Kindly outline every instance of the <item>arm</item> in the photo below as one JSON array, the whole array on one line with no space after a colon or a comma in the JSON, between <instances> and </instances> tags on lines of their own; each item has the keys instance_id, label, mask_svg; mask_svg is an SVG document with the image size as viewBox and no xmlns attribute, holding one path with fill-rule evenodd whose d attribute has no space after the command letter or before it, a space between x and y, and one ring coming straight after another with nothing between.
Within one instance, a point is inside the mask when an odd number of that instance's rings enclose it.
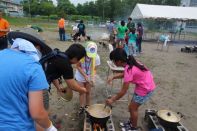
<instances>
[{"instance_id":1,"label":"arm","mask_svg":"<svg viewBox=\"0 0 197 131\"><path fill-rule=\"evenodd\" d=\"M124 77L124 73L122 71L121 73L117 73L114 75L108 77L107 82L108 83L110 84L112 81L112 80L117 79L123 78Z\"/></svg>"},{"instance_id":2,"label":"arm","mask_svg":"<svg viewBox=\"0 0 197 131\"><path fill-rule=\"evenodd\" d=\"M35 121L37 123L42 127L45 128L45 129L50 127L52 123L51 122L49 119L48 114L44 108L43 101L43 92L41 91L30 91L28 95L29 95L29 111L31 116Z\"/></svg>"},{"instance_id":3,"label":"arm","mask_svg":"<svg viewBox=\"0 0 197 131\"><path fill-rule=\"evenodd\" d=\"M78 83L73 79L68 79L66 80L65 78L65 81L67 84L70 89L71 87L71 89L76 91L80 93L85 93L88 91L84 88L80 87Z\"/></svg>"},{"instance_id":4,"label":"arm","mask_svg":"<svg viewBox=\"0 0 197 131\"><path fill-rule=\"evenodd\" d=\"M128 89L129 85L129 83L123 83L123 85L120 92L116 94L116 95L111 97L111 98L106 100L106 103L111 105L113 103L117 100L118 100L123 96L125 95Z\"/></svg>"},{"instance_id":5,"label":"arm","mask_svg":"<svg viewBox=\"0 0 197 131\"><path fill-rule=\"evenodd\" d=\"M81 67L81 63L79 61L76 65L76 67L81 74L82 74L86 81L88 80L88 77L85 73Z\"/></svg>"},{"instance_id":6,"label":"arm","mask_svg":"<svg viewBox=\"0 0 197 131\"><path fill-rule=\"evenodd\" d=\"M58 91L62 91L60 90L63 89L62 85L60 84L58 79L56 79L52 81L53 85L57 88Z\"/></svg>"}]
</instances>

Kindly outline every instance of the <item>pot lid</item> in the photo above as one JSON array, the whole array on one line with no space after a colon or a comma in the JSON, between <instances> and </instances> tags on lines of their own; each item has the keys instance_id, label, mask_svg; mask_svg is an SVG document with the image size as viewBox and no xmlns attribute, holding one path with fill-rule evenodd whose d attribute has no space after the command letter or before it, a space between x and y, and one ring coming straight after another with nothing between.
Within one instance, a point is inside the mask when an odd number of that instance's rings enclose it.
<instances>
[{"instance_id":1,"label":"pot lid","mask_svg":"<svg viewBox=\"0 0 197 131\"><path fill-rule=\"evenodd\" d=\"M158 117L159 117L164 120L170 122L174 122L175 123L180 121L180 117L177 115L178 114L174 112L169 110L159 110L157 113Z\"/></svg>"}]
</instances>

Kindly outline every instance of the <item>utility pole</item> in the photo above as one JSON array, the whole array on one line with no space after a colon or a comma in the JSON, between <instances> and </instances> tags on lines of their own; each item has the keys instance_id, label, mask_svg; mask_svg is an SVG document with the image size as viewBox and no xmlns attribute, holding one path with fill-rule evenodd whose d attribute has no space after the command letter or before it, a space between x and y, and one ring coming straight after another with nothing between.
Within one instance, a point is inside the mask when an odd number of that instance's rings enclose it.
<instances>
[{"instance_id":1,"label":"utility pole","mask_svg":"<svg viewBox=\"0 0 197 131\"><path fill-rule=\"evenodd\" d=\"M104 15L105 12L104 11L104 0L103 1L103 21L105 16Z\"/></svg>"},{"instance_id":2,"label":"utility pole","mask_svg":"<svg viewBox=\"0 0 197 131\"><path fill-rule=\"evenodd\" d=\"M29 15L31 19L31 11L30 4L30 0L28 0L29 11Z\"/></svg>"}]
</instances>

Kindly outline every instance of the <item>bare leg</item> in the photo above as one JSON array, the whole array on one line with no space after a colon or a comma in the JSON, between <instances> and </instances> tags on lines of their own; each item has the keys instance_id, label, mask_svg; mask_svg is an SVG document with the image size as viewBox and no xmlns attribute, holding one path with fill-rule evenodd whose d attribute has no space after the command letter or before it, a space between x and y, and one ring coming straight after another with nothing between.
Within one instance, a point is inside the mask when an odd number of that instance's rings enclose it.
<instances>
[{"instance_id":1,"label":"bare leg","mask_svg":"<svg viewBox=\"0 0 197 131\"><path fill-rule=\"evenodd\" d=\"M89 83L85 83L87 84L85 85L88 92L86 94L86 105L90 105L91 93L91 87Z\"/></svg>"},{"instance_id":2,"label":"bare leg","mask_svg":"<svg viewBox=\"0 0 197 131\"><path fill-rule=\"evenodd\" d=\"M84 93L80 93L79 96L80 103L80 107L84 107L85 105L85 94ZM78 83L81 87L85 88L84 85L84 83L82 82L78 82Z\"/></svg>"},{"instance_id":3,"label":"bare leg","mask_svg":"<svg viewBox=\"0 0 197 131\"><path fill-rule=\"evenodd\" d=\"M132 126L136 128L137 127L138 113L138 109L140 105L140 104L137 103L133 101L132 100L129 106L130 115L130 119Z\"/></svg>"}]
</instances>

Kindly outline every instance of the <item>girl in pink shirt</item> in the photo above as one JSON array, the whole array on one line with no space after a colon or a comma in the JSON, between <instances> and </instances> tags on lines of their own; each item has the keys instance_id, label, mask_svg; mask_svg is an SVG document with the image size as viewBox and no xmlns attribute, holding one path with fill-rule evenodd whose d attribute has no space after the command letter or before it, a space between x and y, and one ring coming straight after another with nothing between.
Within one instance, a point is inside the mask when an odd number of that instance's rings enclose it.
<instances>
[{"instance_id":1,"label":"girl in pink shirt","mask_svg":"<svg viewBox=\"0 0 197 131\"><path fill-rule=\"evenodd\" d=\"M130 121L126 124L129 125L129 130L133 131L137 130L138 109L140 105L141 105L147 101L149 99L153 92L156 86L155 85L152 74L151 73L145 66L136 61L134 57L132 56L127 56L126 52L123 49L117 48L110 53L110 58L114 63L116 66L120 66L124 67L124 71L125 72L114 75L113 76L108 78L108 83L110 83L113 79L122 78L124 79L123 85L121 91L115 95L108 99L106 101L107 104L111 104L125 95L129 87L129 85L130 83L135 84L135 88L133 97L129 105L130 117Z\"/></svg>"}]
</instances>

